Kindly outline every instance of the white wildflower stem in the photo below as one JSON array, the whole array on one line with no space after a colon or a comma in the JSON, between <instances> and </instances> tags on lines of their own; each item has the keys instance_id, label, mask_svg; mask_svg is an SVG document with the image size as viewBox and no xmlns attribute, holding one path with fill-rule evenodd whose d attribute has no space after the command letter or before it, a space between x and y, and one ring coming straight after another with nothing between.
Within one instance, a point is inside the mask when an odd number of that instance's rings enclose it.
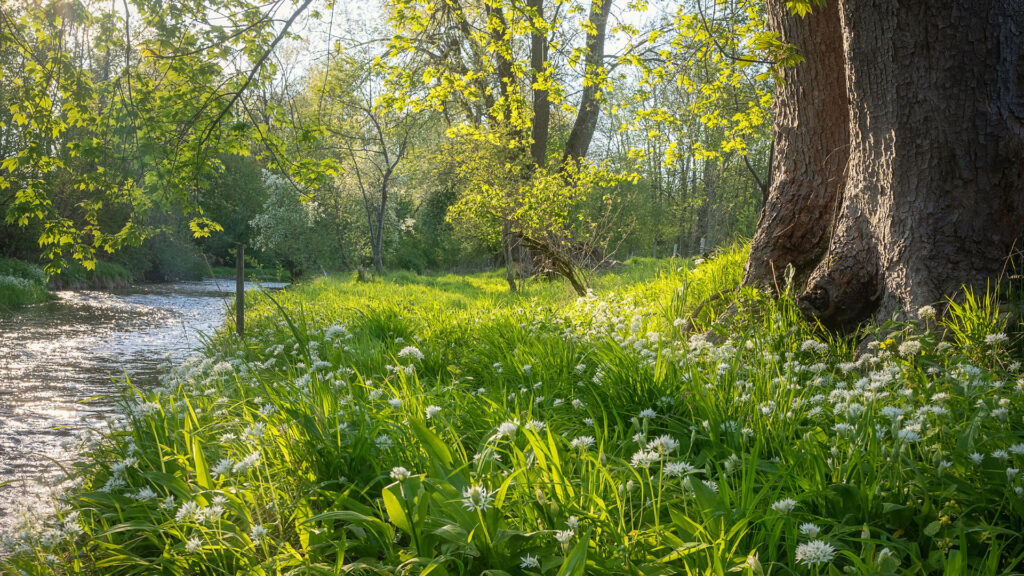
<instances>
[{"instance_id":1,"label":"white wildflower stem","mask_svg":"<svg viewBox=\"0 0 1024 576\"><path fill-rule=\"evenodd\" d=\"M411 532L411 537L415 546L417 551L421 551L422 549L420 545L419 532L415 527L414 518L414 511L409 500L406 496L404 486L404 480L399 480L398 482L402 499L402 503L409 521Z\"/></svg>"},{"instance_id":2,"label":"white wildflower stem","mask_svg":"<svg viewBox=\"0 0 1024 576\"><path fill-rule=\"evenodd\" d=\"M480 523L481 530L482 530L485 538L485 542L486 542L489 549L492 547L492 541L488 530L486 524L482 507L478 507L477 512Z\"/></svg>"}]
</instances>

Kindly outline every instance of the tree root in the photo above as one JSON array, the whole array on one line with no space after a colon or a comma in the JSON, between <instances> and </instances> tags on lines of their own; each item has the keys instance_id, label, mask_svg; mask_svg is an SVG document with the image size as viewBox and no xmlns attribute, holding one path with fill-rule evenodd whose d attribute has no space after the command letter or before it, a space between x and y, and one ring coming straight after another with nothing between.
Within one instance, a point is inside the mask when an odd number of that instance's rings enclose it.
<instances>
[{"instance_id":1,"label":"tree root","mask_svg":"<svg viewBox=\"0 0 1024 576\"><path fill-rule=\"evenodd\" d=\"M698 317L700 313L706 305L721 299L730 293L739 291L739 287L723 289L710 295L700 302L688 316L681 326L680 330L682 334L688 334L692 330L693 324L693 320Z\"/></svg>"}]
</instances>

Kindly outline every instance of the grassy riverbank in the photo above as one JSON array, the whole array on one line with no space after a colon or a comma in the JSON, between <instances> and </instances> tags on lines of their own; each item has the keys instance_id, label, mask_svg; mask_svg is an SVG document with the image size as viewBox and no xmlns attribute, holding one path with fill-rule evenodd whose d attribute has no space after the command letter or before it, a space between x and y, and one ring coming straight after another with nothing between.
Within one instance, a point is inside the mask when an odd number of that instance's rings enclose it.
<instances>
[{"instance_id":1,"label":"grassy riverbank","mask_svg":"<svg viewBox=\"0 0 1024 576\"><path fill-rule=\"evenodd\" d=\"M72 261L65 269L50 279L50 285L59 290L111 290L129 287L134 280L131 272L124 266L115 262L95 261L93 269L87 269L80 262Z\"/></svg>"},{"instance_id":2,"label":"grassy riverbank","mask_svg":"<svg viewBox=\"0 0 1024 576\"><path fill-rule=\"evenodd\" d=\"M11 309L21 306L44 302L53 298L47 288L46 276L42 268L17 260L0 258L0 310Z\"/></svg>"},{"instance_id":3,"label":"grassy riverbank","mask_svg":"<svg viewBox=\"0 0 1024 576\"><path fill-rule=\"evenodd\" d=\"M29 574L482 574L744 574L935 573L1006 574L1022 570L1024 503L1024 384L1014 337L984 302L953 310L943 323L923 309L920 320L888 326L883 340L858 356L850 341L822 339L789 305L746 290L709 302L691 322L684 321L701 301L739 282L744 254L736 251L692 269L664 261L635 262L597 279L593 297L576 300L558 283L534 282L523 295L509 295L499 274L426 278L401 273L367 285L338 277L319 279L253 303L246 342L221 333L204 355L175 368L162 387L128 397L124 425L89 449L91 460L74 468L74 486L52 520L26 523L17 534L9 566ZM731 304L731 321L710 324Z\"/></svg>"},{"instance_id":4,"label":"grassy riverbank","mask_svg":"<svg viewBox=\"0 0 1024 576\"><path fill-rule=\"evenodd\" d=\"M281 269L274 269L254 268L250 267L245 270L246 280L252 281L275 282L291 282L291 277L287 270ZM214 278L231 279L236 278L236 268L232 267L218 266L212 266L210 270Z\"/></svg>"}]
</instances>

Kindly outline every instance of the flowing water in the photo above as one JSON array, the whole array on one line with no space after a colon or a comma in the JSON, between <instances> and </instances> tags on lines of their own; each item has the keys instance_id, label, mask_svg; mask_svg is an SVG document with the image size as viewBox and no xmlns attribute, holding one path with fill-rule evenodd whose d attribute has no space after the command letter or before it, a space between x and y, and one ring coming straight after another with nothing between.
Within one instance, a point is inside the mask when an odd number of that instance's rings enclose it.
<instances>
[{"instance_id":1,"label":"flowing water","mask_svg":"<svg viewBox=\"0 0 1024 576\"><path fill-rule=\"evenodd\" d=\"M171 363L181 360L202 344L201 334L210 334L227 320L228 305L233 297L234 280L207 280L203 281L146 285L119 292L60 292L54 302L0 314L0 536L17 520L20 508L43 501L46 489L62 476L62 466L75 459L71 441L91 430L102 430L107 419L116 414L120 382L126 374L136 387L152 386ZM263 283L264 288L281 288L283 284Z\"/></svg>"}]
</instances>

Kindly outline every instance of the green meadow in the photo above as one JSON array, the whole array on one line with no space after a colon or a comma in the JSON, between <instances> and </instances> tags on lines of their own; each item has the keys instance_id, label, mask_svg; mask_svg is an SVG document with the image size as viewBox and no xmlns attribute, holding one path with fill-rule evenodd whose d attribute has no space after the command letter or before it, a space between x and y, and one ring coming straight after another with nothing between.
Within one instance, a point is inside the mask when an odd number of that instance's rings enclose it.
<instances>
[{"instance_id":1,"label":"green meadow","mask_svg":"<svg viewBox=\"0 0 1024 576\"><path fill-rule=\"evenodd\" d=\"M634 260L594 277L592 295L576 299L564 283L536 280L512 295L500 274L430 277L398 272L364 284L348 276L320 278L251 301L244 341L225 330L211 337L202 353L171 369L159 388L137 389L126 383L124 418L93 443L69 475L72 487L56 497L57 515L25 518L10 539L3 570L19 574L187 575L368 574L468 575L697 574L1017 574L1024 570L1024 392L1019 343L990 296L974 294L945 311L923 308L914 320L871 327L852 339L831 338L802 317L783 286L781 299L739 286L746 249L739 245L710 261Z\"/></svg>"}]
</instances>

